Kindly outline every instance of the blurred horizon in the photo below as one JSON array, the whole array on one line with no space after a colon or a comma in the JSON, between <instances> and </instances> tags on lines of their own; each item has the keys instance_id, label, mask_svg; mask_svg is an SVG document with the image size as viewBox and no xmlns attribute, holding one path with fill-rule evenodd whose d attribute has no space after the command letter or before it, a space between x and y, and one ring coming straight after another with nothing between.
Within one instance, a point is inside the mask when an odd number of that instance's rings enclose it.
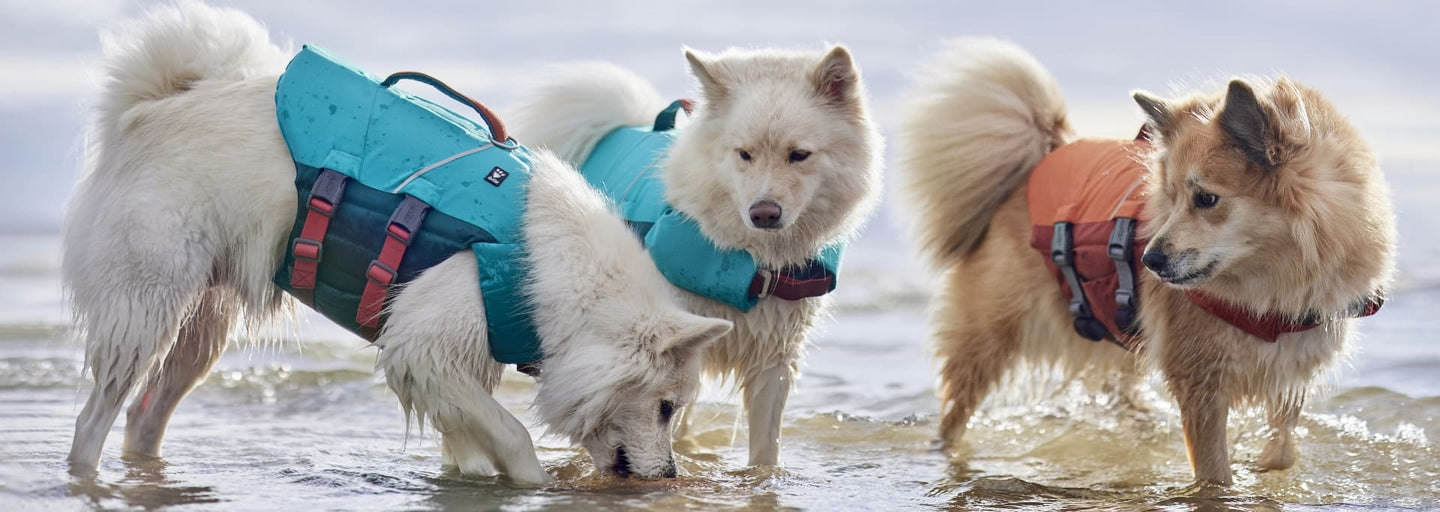
<instances>
[{"instance_id":1,"label":"blurred horizon","mask_svg":"<svg viewBox=\"0 0 1440 512\"><path fill-rule=\"evenodd\" d=\"M1346 112L1380 155L1387 171L1398 168L1431 176L1440 155L1440 98L1428 87L1440 77L1440 66L1422 66L1440 52L1440 38L1433 37L1433 20L1440 19L1440 3L1259 2L1226 1L1176 5L1133 2L1077 5L1036 2L876 4L859 2L733 2L717 7L698 2L624 2L613 5L574 1L537 1L493 9L467 2L442 0L378 6L326 0L302 3L262 0L210 2L243 10L263 22L279 44L318 44L378 74L409 68L433 74L502 113L515 97L511 84L554 64L603 59L637 71L666 95L693 95L693 84L680 53L684 45L715 52L731 46L823 49L826 43L847 44L862 69L876 120L887 137L893 134L903 96L913 83L914 71L954 37L994 36L1014 41L1031 51L1060 81L1080 135L1127 136L1142 122L1128 96L1138 88L1166 95L1200 86L1216 86L1233 75L1286 75L1322 90ZM81 166L83 123L98 92L101 74L99 31L161 2L65 0L45 3L0 0L0 64L11 73L0 75L0 166L0 179L10 186L11 199L0 203L0 233L50 233L57 232L65 201ZM1405 182L1440 198L1440 179L1429 177ZM893 228L887 206L870 230Z\"/></svg>"}]
</instances>

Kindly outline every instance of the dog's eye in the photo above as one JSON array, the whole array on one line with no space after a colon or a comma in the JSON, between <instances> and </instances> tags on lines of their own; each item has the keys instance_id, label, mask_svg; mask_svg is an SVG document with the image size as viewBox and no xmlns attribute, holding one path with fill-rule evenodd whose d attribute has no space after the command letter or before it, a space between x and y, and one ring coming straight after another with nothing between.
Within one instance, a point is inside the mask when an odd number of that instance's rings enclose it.
<instances>
[{"instance_id":1,"label":"dog's eye","mask_svg":"<svg viewBox=\"0 0 1440 512\"><path fill-rule=\"evenodd\" d=\"M748 162L752 160L751 155L747 151L742 149L738 149L737 151L739 155L742 160Z\"/></svg>"},{"instance_id":2,"label":"dog's eye","mask_svg":"<svg viewBox=\"0 0 1440 512\"><path fill-rule=\"evenodd\" d=\"M674 402L667 400L661 402L659 410L661 423L668 423L671 419L675 410L675 406Z\"/></svg>"},{"instance_id":3,"label":"dog's eye","mask_svg":"<svg viewBox=\"0 0 1440 512\"><path fill-rule=\"evenodd\" d=\"M802 162L808 158L812 154L808 151L800 150L794 150L789 153L788 158L789 162L793 163Z\"/></svg>"},{"instance_id":4,"label":"dog's eye","mask_svg":"<svg viewBox=\"0 0 1440 512\"><path fill-rule=\"evenodd\" d=\"M1201 191L1196 191L1193 197L1193 203L1196 208L1203 209L1208 209L1213 207L1218 203L1219 197L1213 194Z\"/></svg>"}]
</instances>

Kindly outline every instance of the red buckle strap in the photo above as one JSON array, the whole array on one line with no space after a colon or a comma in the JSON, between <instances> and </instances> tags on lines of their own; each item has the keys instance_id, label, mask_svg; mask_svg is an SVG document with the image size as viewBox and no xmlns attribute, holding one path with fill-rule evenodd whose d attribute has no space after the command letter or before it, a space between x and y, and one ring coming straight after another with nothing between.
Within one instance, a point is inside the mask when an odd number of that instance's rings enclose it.
<instances>
[{"instance_id":1,"label":"red buckle strap","mask_svg":"<svg viewBox=\"0 0 1440 512\"><path fill-rule=\"evenodd\" d=\"M293 264L291 270L291 287L296 297L308 305L313 304L313 295L320 261L323 254L323 241L329 228L330 222L342 197L347 177L333 170L323 169L313 185L306 204L307 212L300 234L292 243Z\"/></svg>"},{"instance_id":2,"label":"red buckle strap","mask_svg":"<svg viewBox=\"0 0 1440 512\"><path fill-rule=\"evenodd\" d=\"M1385 301L1383 297L1378 294L1374 294L1365 298L1362 303L1352 309L1351 314L1353 318L1369 317L1379 312Z\"/></svg>"},{"instance_id":3,"label":"red buckle strap","mask_svg":"<svg viewBox=\"0 0 1440 512\"><path fill-rule=\"evenodd\" d=\"M1213 298L1200 292L1191 290L1186 293L1196 305L1229 324L1245 332L1268 342L1276 342L1279 335L1307 331L1321 325L1322 321L1319 315L1311 314L1300 320L1285 318L1278 314L1272 313L1258 317L1242 307ZM1377 313L1385 301L1378 295L1372 295L1357 301L1347 312L1347 316L1354 318L1367 317Z\"/></svg>"},{"instance_id":4,"label":"red buckle strap","mask_svg":"<svg viewBox=\"0 0 1440 512\"><path fill-rule=\"evenodd\" d=\"M386 238L379 254L366 271L366 282L356 314L356 320L361 326L371 329L378 329L379 323L389 292L399 277L398 270L414 233L419 230L429 206L422 201L412 196L406 195L391 217L386 228Z\"/></svg>"},{"instance_id":5,"label":"red buckle strap","mask_svg":"<svg viewBox=\"0 0 1440 512\"><path fill-rule=\"evenodd\" d=\"M804 275L794 275L786 273L778 273L772 270L763 269L758 270L752 279L748 292L749 296L758 299L762 299L772 296L785 300L791 301L822 296L828 293L834 288L835 276L827 270L822 269L818 272L811 272Z\"/></svg>"}]
</instances>

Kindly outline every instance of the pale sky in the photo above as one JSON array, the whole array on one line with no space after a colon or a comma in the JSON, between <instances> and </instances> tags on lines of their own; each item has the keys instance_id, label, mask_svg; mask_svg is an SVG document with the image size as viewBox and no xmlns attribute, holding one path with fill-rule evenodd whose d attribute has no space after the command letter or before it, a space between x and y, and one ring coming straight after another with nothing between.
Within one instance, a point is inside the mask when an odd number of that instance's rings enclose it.
<instances>
[{"instance_id":1,"label":"pale sky","mask_svg":"<svg viewBox=\"0 0 1440 512\"><path fill-rule=\"evenodd\" d=\"M806 2L737 0L722 3L683 1L645 2L548 1L484 2L458 0L375 2L257 0L214 2L244 9L269 26L276 41L317 44L380 75L407 68L433 74L501 112L514 97L509 84L543 66L583 60L608 60L633 69L674 97L693 94L680 49L683 44L706 50L767 46L820 49L827 41L848 44L862 68L878 121L887 135L895 130L898 104L912 84L912 71L948 38L984 35L1012 39L1033 52L1060 80L1081 134L1123 136L1134 132L1141 119L1128 94L1137 87L1167 94L1179 87L1219 82L1237 74L1285 74L1327 92L1370 140L1388 167L1406 170L1398 189L1440 198L1440 96L1434 84L1440 83L1440 2L1109 2L1097 6L1087 2ZM0 178L8 195L0 204L0 231L54 231L78 168L85 108L97 92L98 28L141 11L152 2L97 0L28 1L0 0Z\"/></svg>"}]
</instances>

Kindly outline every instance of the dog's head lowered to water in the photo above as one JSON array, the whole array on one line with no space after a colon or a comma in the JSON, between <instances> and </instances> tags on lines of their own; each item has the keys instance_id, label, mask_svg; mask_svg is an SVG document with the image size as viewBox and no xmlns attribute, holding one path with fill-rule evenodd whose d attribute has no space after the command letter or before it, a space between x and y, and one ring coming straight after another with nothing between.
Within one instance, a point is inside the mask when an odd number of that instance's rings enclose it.
<instances>
[{"instance_id":1,"label":"dog's head lowered to water","mask_svg":"<svg viewBox=\"0 0 1440 512\"><path fill-rule=\"evenodd\" d=\"M534 270L529 289L544 353L536 401L537 410L550 431L584 445L598 469L620 475L646 478L673 477L677 473L671 449L671 420L696 390L704 348L733 329L729 321L701 317L681 310L676 292L657 270L632 233L576 171L543 150L538 154L531 179L525 224L529 263Z\"/></svg>"}]
</instances>

